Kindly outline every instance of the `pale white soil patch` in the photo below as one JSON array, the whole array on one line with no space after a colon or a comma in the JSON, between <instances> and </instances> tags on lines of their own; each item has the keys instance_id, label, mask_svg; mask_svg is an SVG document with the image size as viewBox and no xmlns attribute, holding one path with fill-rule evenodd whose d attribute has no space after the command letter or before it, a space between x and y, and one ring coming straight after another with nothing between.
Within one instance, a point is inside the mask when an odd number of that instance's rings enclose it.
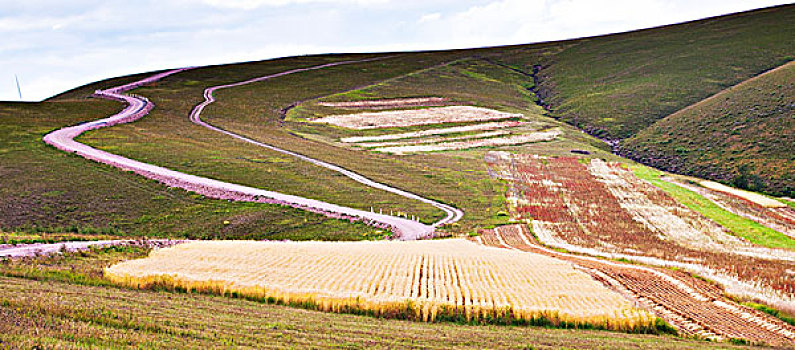
<instances>
[{"instance_id":1,"label":"pale white soil patch","mask_svg":"<svg viewBox=\"0 0 795 350\"><path fill-rule=\"evenodd\" d=\"M506 121L508 122L491 122L479 124L444 128L430 129L412 132L389 134L385 134L374 136L367 136L349 137L340 139L341 142L350 143L396 140L446 134L467 132L474 131L484 131L521 126L530 123L524 122Z\"/></svg>"},{"instance_id":2,"label":"pale white soil patch","mask_svg":"<svg viewBox=\"0 0 795 350\"><path fill-rule=\"evenodd\" d=\"M759 194L734 188L716 182L703 180L698 183L702 186L714 190L731 194L745 199L765 207L774 208L786 207L788 205Z\"/></svg>"},{"instance_id":3,"label":"pale white soil patch","mask_svg":"<svg viewBox=\"0 0 795 350\"><path fill-rule=\"evenodd\" d=\"M502 137L465 141L443 142L434 144L401 146L376 148L373 150L376 151L386 153L400 154L422 152L458 150L468 149L482 147L493 147L517 145L536 142L551 141L558 137L562 132L557 129L552 130Z\"/></svg>"},{"instance_id":4,"label":"pale white soil patch","mask_svg":"<svg viewBox=\"0 0 795 350\"><path fill-rule=\"evenodd\" d=\"M513 114L485 108L469 106L449 106L443 107L393 111L373 112L329 116L312 120L313 122L326 123L338 126L360 130L393 127L401 127L432 124L485 121L524 117L520 114Z\"/></svg>"}]
</instances>

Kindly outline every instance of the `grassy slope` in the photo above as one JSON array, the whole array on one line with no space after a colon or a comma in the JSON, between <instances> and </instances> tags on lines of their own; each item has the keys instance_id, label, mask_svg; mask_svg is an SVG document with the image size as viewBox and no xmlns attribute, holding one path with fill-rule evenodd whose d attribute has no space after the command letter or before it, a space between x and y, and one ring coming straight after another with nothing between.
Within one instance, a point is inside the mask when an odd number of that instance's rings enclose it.
<instances>
[{"instance_id":1,"label":"grassy slope","mask_svg":"<svg viewBox=\"0 0 795 350\"><path fill-rule=\"evenodd\" d=\"M430 324L341 314L326 313L266 304L234 298L169 292L132 290L110 287L102 277L102 268L119 261L146 255L148 249L127 247L102 249L51 257L41 257L22 260L0 260L0 348L32 348L37 345L44 348L216 348L221 347L266 348L414 348L437 349L528 348L545 349L571 347L584 349L625 348L669 349L699 349L732 348L727 345L674 338L669 336L649 336L600 331L549 329L537 327L480 326L449 323Z\"/></svg>"},{"instance_id":2,"label":"grassy slope","mask_svg":"<svg viewBox=\"0 0 795 350\"><path fill-rule=\"evenodd\" d=\"M637 166L632 169L638 177L647 181L666 192L679 202L691 209L698 212L724 227L737 236L744 238L753 243L763 246L775 248L795 249L795 240L783 234L747 218L735 214L721 208L710 200L694 192L659 178L665 173L643 166Z\"/></svg>"},{"instance_id":3,"label":"grassy slope","mask_svg":"<svg viewBox=\"0 0 795 350\"><path fill-rule=\"evenodd\" d=\"M433 324L317 312L223 297L128 290L106 287L77 286L59 282L42 282L24 279L0 277L0 346L31 348L36 345L52 348L94 347L101 348L205 348L228 347L257 348L328 348L371 349L375 348L472 349L494 348L513 349L531 348L540 349L576 348L581 349L727 349L733 346L662 336L647 336L595 331L548 329L531 327L503 327L461 325L445 323Z\"/></svg>"},{"instance_id":4,"label":"grassy slope","mask_svg":"<svg viewBox=\"0 0 795 350\"><path fill-rule=\"evenodd\" d=\"M582 39L550 44L546 55L538 56L533 46L516 48L501 59L530 71L532 65L542 65L540 72L542 94L554 110L553 115L601 137L612 138L625 138L635 134L661 118L726 88L793 59L795 55L795 4L670 26L608 36Z\"/></svg>"},{"instance_id":5,"label":"grassy slope","mask_svg":"<svg viewBox=\"0 0 795 350\"><path fill-rule=\"evenodd\" d=\"M333 109L323 108L309 101L292 110L285 121L277 111L296 101L328 95L328 99L341 100L433 95L451 97L459 101L516 112L522 112L537 122L552 125L561 124L539 115L541 111L533 101L533 94L520 85L527 82L528 77L480 60L464 58L449 64L436 65L360 88L355 84L343 82L343 74L350 74L351 67L286 77L219 92L218 101L207 113L208 120L227 129L294 151L337 164L379 181L457 206L467 213L460 225L462 231L468 231L478 226L500 223L505 219L495 215L503 206L503 188L489 179L483 159L484 150L399 156L358 151L331 142L339 137L357 135L361 133L325 125L301 122L305 118L334 113ZM574 142L559 142L547 147L566 154L570 148L588 148L597 152L599 143L591 140L591 146L574 143L587 139L580 132L568 126L567 133ZM406 65L400 57L388 61L363 64L360 69L372 69L366 66L375 64ZM419 128L394 128L375 132L399 132ZM291 94L285 91L301 91L310 86L312 93ZM516 150L533 151L527 147L512 147ZM406 60L413 64L419 61L415 56ZM256 113L246 113L250 108L256 108Z\"/></svg>"},{"instance_id":6,"label":"grassy slope","mask_svg":"<svg viewBox=\"0 0 795 350\"><path fill-rule=\"evenodd\" d=\"M647 164L674 172L705 178L715 179L741 188L788 196L795 196L795 83L795 61L786 65L730 88L661 120L622 144L623 154Z\"/></svg>"},{"instance_id":7,"label":"grassy slope","mask_svg":"<svg viewBox=\"0 0 795 350\"><path fill-rule=\"evenodd\" d=\"M545 44L447 52L400 54L387 60L304 73L218 92L219 101L206 111L210 121L255 138L346 166L382 181L466 208L470 213L466 220L484 221L491 218L485 211L496 201L487 198L498 192L486 182L484 167L471 161L479 156L478 152L414 156L409 163L398 158L351 151L295 136L294 132L321 138L342 133L337 130L318 130L280 121L281 110L300 101L352 90L365 93L348 97L366 98L447 94L459 100L535 113L531 95L520 88L532 86L533 77L517 73L510 77L507 69L484 68L485 62L472 59L479 67L458 69L442 66L434 75L416 72L442 63L475 55L530 73L534 65L541 65L541 93L554 107L553 115L568 121L599 120L598 127L628 126L609 135L636 131L668 113L788 59L793 47L791 39L781 34L790 32L795 5L680 25L609 36ZM187 122L185 113L201 99L201 90L207 86L244 79L299 66L370 55L338 55L301 57L243 64L208 67L170 77L163 82L135 91L151 97L159 106L151 116L138 123L92 133L82 139L98 147L184 171L368 209L371 204L386 210L398 210L420 215L427 223L442 214L429 206L368 189L332 173L201 130ZM545 143L511 149L532 152L562 154L583 144L591 148L603 147L575 133L567 133L574 142L563 145ZM86 86L63 96L80 96L93 90L96 86ZM366 92L355 88L382 82ZM451 185L458 185L465 190L450 194ZM592 124L576 123L593 131Z\"/></svg>"},{"instance_id":8,"label":"grassy slope","mask_svg":"<svg viewBox=\"0 0 795 350\"><path fill-rule=\"evenodd\" d=\"M204 199L184 191L172 190L151 181L52 148L41 141L42 135L59 127L104 117L120 109L121 105L115 102L94 100L63 100L59 102L33 103L0 103L0 174L3 184L0 188L0 230L11 230L56 232L69 231L96 234L168 236L183 236L199 238L224 237L264 237L301 239L312 238L341 239L360 239L362 234L373 231L362 225L354 225L293 209L269 205L237 203Z\"/></svg>"},{"instance_id":9,"label":"grassy slope","mask_svg":"<svg viewBox=\"0 0 795 350\"><path fill-rule=\"evenodd\" d=\"M367 210L372 206L386 210L400 210L421 216L427 221L441 216L442 212L428 205L364 186L336 173L287 156L242 142L190 123L186 113L201 100L203 89L210 86L239 81L296 68L321 64L329 61L362 58L354 55L331 57L305 57L238 65L202 68L173 76L152 86L138 89L134 92L149 97L158 106L150 115L138 122L88 134L81 139L96 147L184 172L298 195ZM276 86L277 91L249 91L247 86L236 88L244 96L239 100L229 99L229 91L217 91L218 102L205 110L206 119L213 123L216 111L221 110L237 119L250 122L249 127L265 130L269 137L261 139L268 142L300 140L286 132L272 115L278 115L278 110L297 100L322 92L325 84L360 84L412 70L423 63L402 60L403 65L385 66L379 62L330 68L326 71L312 71L276 79L287 83L279 85L267 81L256 85ZM251 93L256 93L262 100L251 100ZM370 71L356 76L364 67Z\"/></svg>"}]
</instances>

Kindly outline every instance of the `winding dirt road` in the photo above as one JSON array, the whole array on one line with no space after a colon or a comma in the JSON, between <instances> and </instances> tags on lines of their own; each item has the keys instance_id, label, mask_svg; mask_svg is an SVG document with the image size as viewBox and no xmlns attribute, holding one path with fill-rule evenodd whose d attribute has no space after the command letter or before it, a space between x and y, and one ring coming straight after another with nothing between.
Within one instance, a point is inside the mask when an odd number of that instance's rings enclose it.
<instances>
[{"instance_id":1,"label":"winding dirt road","mask_svg":"<svg viewBox=\"0 0 795 350\"><path fill-rule=\"evenodd\" d=\"M154 104L144 97L122 94L124 92L191 68L181 68L157 74L136 82L105 90L97 90L94 96L121 101L128 104L124 110L110 117L57 130L45 135L44 142L64 151L76 154L89 159L135 173L171 186L195 192L211 198L279 204L324 214L331 217L355 221L360 220L372 225L392 230L397 238L404 240L413 240L431 235L437 226L446 223L457 221L464 214L460 210L416 195L375 182L343 168L298 154L276 148L212 126L201 121L199 115L204 107L213 102L212 92L217 89L242 85L298 72L374 60L374 59L355 61L346 61L293 70L232 84L209 88L205 92L205 102L197 106L191 114L191 118L196 123L248 142L284 153L342 173L362 183L414 199L433 204L448 213L447 217L432 225L397 217L341 206L312 199L235 184L188 174L134 160L107 152L77 142L73 139L86 131L134 121L146 115L154 108Z\"/></svg>"},{"instance_id":2,"label":"winding dirt road","mask_svg":"<svg viewBox=\"0 0 795 350\"><path fill-rule=\"evenodd\" d=\"M410 192L399 189L374 181L359 174L336 165L257 141L212 125L202 120L201 115L204 108L216 101L213 94L217 90L239 86L301 72L321 69L334 66L372 61L387 58L380 57L371 59L351 61L345 61L292 70L259 77L236 83L215 86L205 89L204 94L205 101L196 106L191 112L190 119L193 123L255 145L288 155L327 169L337 172L365 185L429 204L445 212L446 217L434 223L431 227L457 222L464 216L463 211L446 204L431 200Z\"/></svg>"}]
</instances>

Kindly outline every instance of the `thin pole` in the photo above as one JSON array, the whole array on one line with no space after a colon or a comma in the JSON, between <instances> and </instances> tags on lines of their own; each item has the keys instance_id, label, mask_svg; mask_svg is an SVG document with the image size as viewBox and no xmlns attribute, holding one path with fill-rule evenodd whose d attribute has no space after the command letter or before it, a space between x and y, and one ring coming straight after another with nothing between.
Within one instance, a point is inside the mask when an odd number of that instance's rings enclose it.
<instances>
[{"instance_id":1,"label":"thin pole","mask_svg":"<svg viewBox=\"0 0 795 350\"><path fill-rule=\"evenodd\" d=\"M18 91L19 98L21 101L22 97L21 90L19 80L17 75L15 73L15 79Z\"/></svg>"}]
</instances>

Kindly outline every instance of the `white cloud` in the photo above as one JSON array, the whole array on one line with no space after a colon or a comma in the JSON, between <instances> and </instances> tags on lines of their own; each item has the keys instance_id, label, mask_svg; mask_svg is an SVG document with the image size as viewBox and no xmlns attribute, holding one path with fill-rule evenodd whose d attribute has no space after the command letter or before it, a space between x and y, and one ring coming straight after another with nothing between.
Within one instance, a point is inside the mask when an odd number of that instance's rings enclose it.
<instances>
[{"instance_id":1,"label":"white cloud","mask_svg":"<svg viewBox=\"0 0 795 350\"><path fill-rule=\"evenodd\" d=\"M421 16L419 20L417 21L420 23L429 22L437 20L441 18L441 13L435 12L437 13L424 14L426 15Z\"/></svg>"},{"instance_id":2,"label":"white cloud","mask_svg":"<svg viewBox=\"0 0 795 350\"><path fill-rule=\"evenodd\" d=\"M215 7L224 8L250 10L262 7L274 7L290 5L319 3L341 5L350 5L352 4L362 6L377 4L384 4L389 2L389 0L204 0L204 3Z\"/></svg>"}]
</instances>

